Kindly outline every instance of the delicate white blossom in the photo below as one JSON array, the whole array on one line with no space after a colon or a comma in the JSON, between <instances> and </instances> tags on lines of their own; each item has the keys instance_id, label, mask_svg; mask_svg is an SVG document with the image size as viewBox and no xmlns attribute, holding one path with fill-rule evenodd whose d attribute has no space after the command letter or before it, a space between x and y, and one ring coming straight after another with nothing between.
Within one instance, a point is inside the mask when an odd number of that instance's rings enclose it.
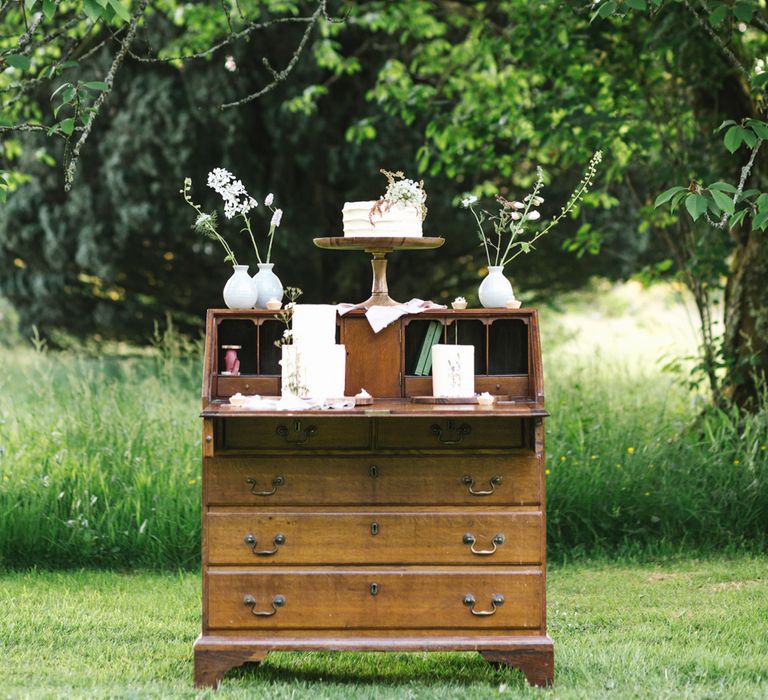
<instances>
[{"instance_id":1,"label":"delicate white blossom","mask_svg":"<svg viewBox=\"0 0 768 700\"><path fill-rule=\"evenodd\" d=\"M517 201L513 201L512 203L512 207L516 209L524 209L526 205L522 202Z\"/></svg>"},{"instance_id":2,"label":"delicate white blossom","mask_svg":"<svg viewBox=\"0 0 768 700\"><path fill-rule=\"evenodd\" d=\"M237 69L237 65L233 56L229 54L226 58L224 66L227 71L231 72L235 72Z\"/></svg>"},{"instance_id":3,"label":"delicate white blossom","mask_svg":"<svg viewBox=\"0 0 768 700\"><path fill-rule=\"evenodd\" d=\"M465 198L461 201L463 208L467 208L473 204L478 201L478 197L475 195L470 195Z\"/></svg>"},{"instance_id":4,"label":"delicate white blossom","mask_svg":"<svg viewBox=\"0 0 768 700\"><path fill-rule=\"evenodd\" d=\"M533 221L538 220L541 216L539 211L533 210L526 215L526 219Z\"/></svg>"},{"instance_id":5,"label":"delicate white blossom","mask_svg":"<svg viewBox=\"0 0 768 700\"><path fill-rule=\"evenodd\" d=\"M512 212L508 215L511 219L516 221L521 219L523 215L518 212Z\"/></svg>"},{"instance_id":6,"label":"delicate white blossom","mask_svg":"<svg viewBox=\"0 0 768 700\"><path fill-rule=\"evenodd\" d=\"M264 205L268 207L272 205L274 198L274 197L273 193L269 193L266 197L264 201Z\"/></svg>"},{"instance_id":7,"label":"delicate white blossom","mask_svg":"<svg viewBox=\"0 0 768 700\"><path fill-rule=\"evenodd\" d=\"M259 205L247 192L242 182L226 169L216 168L209 173L207 182L208 186L218 193L223 198L225 218L230 219L239 214L245 215L249 211Z\"/></svg>"},{"instance_id":8,"label":"delicate white blossom","mask_svg":"<svg viewBox=\"0 0 768 700\"><path fill-rule=\"evenodd\" d=\"M270 224L271 227L279 227L280 225L283 212L282 209L276 209L272 217Z\"/></svg>"},{"instance_id":9,"label":"delicate white blossom","mask_svg":"<svg viewBox=\"0 0 768 700\"><path fill-rule=\"evenodd\" d=\"M283 338L289 339L288 338L293 338L293 333L292 329L287 329L283 331Z\"/></svg>"},{"instance_id":10,"label":"delicate white blossom","mask_svg":"<svg viewBox=\"0 0 768 700\"><path fill-rule=\"evenodd\" d=\"M539 196L535 196L529 195L525 197L525 202L531 201L534 207L535 206L540 206L544 201L545 200L541 197Z\"/></svg>"},{"instance_id":11,"label":"delicate white blossom","mask_svg":"<svg viewBox=\"0 0 768 700\"><path fill-rule=\"evenodd\" d=\"M426 199L426 194L419 184L410 179L403 179L396 182L389 187L387 192L385 198L393 202L398 202L404 204L408 204L421 205Z\"/></svg>"}]
</instances>

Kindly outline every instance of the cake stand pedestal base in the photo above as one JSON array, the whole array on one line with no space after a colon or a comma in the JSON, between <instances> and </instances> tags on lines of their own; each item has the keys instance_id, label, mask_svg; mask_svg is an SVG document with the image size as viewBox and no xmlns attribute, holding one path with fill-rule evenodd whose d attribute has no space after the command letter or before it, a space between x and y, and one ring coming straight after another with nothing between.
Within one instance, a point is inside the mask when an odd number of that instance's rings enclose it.
<instances>
[{"instance_id":1,"label":"cake stand pedestal base","mask_svg":"<svg viewBox=\"0 0 768 700\"><path fill-rule=\"evenodd\" d=\"M386 273L387 265L386 255L394 250L433 249L443 245L445 239L436 237L368 237L364 236L356 237L338 237L315 238L314 243L317 247L325 249L354 250L361 250L372 254L373 283L371 296L359 305L367 309L373 306L396 306L400 304L389 296Z\"/></svg>"}]
</instances>

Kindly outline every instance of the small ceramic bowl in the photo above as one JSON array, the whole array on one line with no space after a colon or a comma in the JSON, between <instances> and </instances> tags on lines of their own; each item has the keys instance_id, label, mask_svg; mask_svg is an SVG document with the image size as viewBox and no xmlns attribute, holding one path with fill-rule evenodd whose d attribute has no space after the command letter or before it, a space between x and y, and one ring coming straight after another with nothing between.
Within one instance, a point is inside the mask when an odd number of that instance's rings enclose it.
<instances>
[{"instance_id":1,"label":"small ceramic bowl","mask_svg":"<svg viewBox=\"0 0 768 700\"><path fill-rule=\"evenodd\" d=\"M266 308L269 310L277 310L281 309L282 303L278 300L273 298L266 301Z\"/></svg>"},{"instance_id":2,"label":"small ceramic bowl","mask_svg":"<svg viewBox=\"0 0 768 700\"><path fill-rule=\"evenodd\" d=\"M521 307L521 301L513 298L513 299L508 300L505 304L506 308L513 309L517 309Z\"/></svg>"},{"instance_id":3,"label":"small ceramic bowl","mask_svg":"<svg viewBox=\"0 0 768 700\"><path fill-rule=\"evenodd\" d=\"M452 304L452 308L456 310L463 310L467 308L467 302L465 301L453 301Z\"/></svg>"}]
</instances>

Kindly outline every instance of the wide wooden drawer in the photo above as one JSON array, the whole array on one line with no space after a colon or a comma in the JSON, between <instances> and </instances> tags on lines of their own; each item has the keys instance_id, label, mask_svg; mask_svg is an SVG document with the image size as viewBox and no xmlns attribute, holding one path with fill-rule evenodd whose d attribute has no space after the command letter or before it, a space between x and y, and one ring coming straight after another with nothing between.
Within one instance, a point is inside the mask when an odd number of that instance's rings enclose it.
<instances>
[{"instance_id":1,"label":"wide wooden drawer","mask_svg":"<svg viewBox=\"0 0 768 700\"><path fill-rule=\"evenodd\" d=\"M242 505L271 507L277 505L355 505L372 504L501 505L521 505L536 504L541 501L540 478L537 458L529 454L504 457L476 456L420 456L417 462L408 457L287 457L271 456L240 458L232 457L204 459L204 470L206 505Z\"/></svg>"},{"instance_id":2,"label":"wide wooden drawer","mask_svg":"<svg viewBox=\"0 0 768 700\"><path fill-rule=\"evenodd\" d=\"M217 429L218 438L215 450L275 451L301 451L335 449L369 449L371 440L371 425L369 420L363 417L346 420L330 418L315 418L309 417L300 419L265 417L261 418L235 418L219 419Z\"/></svg>"},{"instance_id":3,"label":"wide wooden drawer","mask_svg":"<svg viewBox=\"0 0 768 700\"><path fill-rule=\"evenodd\" d=\"M400 629L483 628L532 629L541 627L544 577L538 569L465 569L420 571L398 570L338 570L284 571L273 569L256 573L215 571L207 573L207 595L208 627L212 629Z\"/></svg>"},{"instance_id":4,"label":"wide wooden drawer","mask_svg":"<svg viewBox=\"0 0 768 700\"><path fill-rule=\"evenodd\" d=\"M543 520L541 511L510 513L477 510L457 513L425 512L384 512L378 510L365 512L332 512L210 513L206 516L208 559L209 564L247 564L252 566L362 564L540 564L543 557Z\"/></svg>"},{"instance_id":5,"label":"wide wooden drawer","mask_svg":"<svg viewBox=\"0 0 768 700\"><path fill-rule=\"evenodd\" d=\"M376 435L376 449L413 449L436 450L459 449L463 450L508 449L522 448L526 446L525 431L525 421L520 418L509 417L503 418L473 418L468 419L394 418L378 421Z\"/></svg>"}]
</instances>

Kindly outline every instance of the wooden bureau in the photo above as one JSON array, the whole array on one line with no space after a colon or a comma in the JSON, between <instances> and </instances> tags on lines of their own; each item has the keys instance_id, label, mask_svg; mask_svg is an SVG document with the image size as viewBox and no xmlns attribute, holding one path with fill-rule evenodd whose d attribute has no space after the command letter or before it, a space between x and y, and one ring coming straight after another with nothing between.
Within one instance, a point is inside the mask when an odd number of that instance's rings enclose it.
<instances>
[{"instance_id":1,"label":"wooden bureau","mask_svg":"<svg viewBox=\"0 0 768 700\"><path fill-rule=\"evenodd\" d=\"M271 394L279 393L278 350L272 343L282 332L272 312L212 310L208 312L203 390L203 630L195 645L195 684L215 686L228 669L264 658L271 650L478 651L489 661L521 668L531 684L552 684L554 673L553 642L546 634L545 563L544 397L536 311L524 309L429 313L405 317L375 336L360 312L339 320L339 337L347 349L347 395L357 393L362 385L376 398L372 406L334 411L256 412L231 407L226 400L233 392ZM413 359L426 322L438 320L443 326L443 338L476 346L476 389L499 394L504 400L492 406L415 404L410 396L431 393L431 378L412 375ZM221 344L239 344L242 375L223 377Z\"/></svg>"}]
</instances>

